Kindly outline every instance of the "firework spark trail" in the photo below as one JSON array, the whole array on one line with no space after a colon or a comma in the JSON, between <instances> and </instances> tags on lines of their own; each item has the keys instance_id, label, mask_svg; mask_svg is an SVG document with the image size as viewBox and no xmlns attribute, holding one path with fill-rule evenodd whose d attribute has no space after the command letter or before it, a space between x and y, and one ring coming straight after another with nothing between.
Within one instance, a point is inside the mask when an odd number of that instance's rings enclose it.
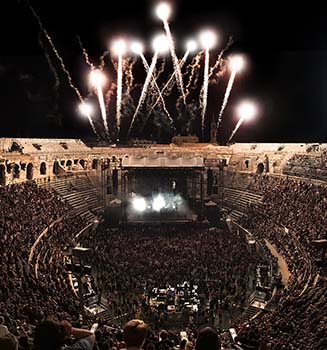
<instances>
[{"instance_id":1,"label":"firework spark trail","mask_svg":"<svg viewBox=\"0 0 327 350\"><path fill-rule=\"evenodd\" d=\"M133 68L137 60L136 57L132 60L128 58L124 60L123 70L123 74L125 78L124 83L125 84L123 84L125 88L123 92L122 101L122 115L126 117L128 115L132 114L135 108L134 102L132 96L131 97L131 92L134 87L133 85L134 79L133 72Z\"/></svg>"},{"instance_id":2,"label":"firework spark trail","mask_svg":"<svg viewBox=\"0 0 327 350\"><path fill-rule=\"evenodd\" d=\"M214 71L220 67L222 61L222 57L225 52L233 43L233 38L234 37L230 36L226 45L221 51L218 56L214 66L211 68L209 74L209 78L213 75Z\"/></svg>"},{"instance_id":3,"label":"firework spark trail","mask_svg":"<svg viewBox=\"0 0 327 350\"><path fill-rule=\"evenodd\" d=\"M121 118L121 114L122 94L122 89L123 69L123 58L122 54L119 54L118 57L118 63L117 82L117 92L116 109L116 113L117 133L117 137L118 137L120 129Z\"/></svg>"},{"instance_id":4,"label":"firework spark trail","mask_svg":"<svg viewBox=\"0 0 327 350\"><path fill-rule=\"evenodd\" d=\"M98 139L100 139L100 135L97 132L91 116L88 112L86 115L88 119L94 133Z\"/></svg>"},{"instance_id":5,"label":"firework spark trail","mask_svg":"<svg viewBox=\"0 0 327 350\"><path fill-rule=\"evenodd\" d=\"M247 118L244 117L240 118L234 129L231 134L228 140L228 144L234 136L237 131L243 122L243 121Z\"/></svg>"},{"instance_id":6,"label":"firework spark trail","mask_svg":"<svg viewBox=\"0 0 327 350\"><path fill-rule=\"evenodd\" d=\"M218 129L221 122L223 113L227 105L228 101L232 88L235 78L236 74L236 70L233 70L230 77L226 90L224 97L222 106L220 111L219 114L217 125L217 129Z\"/></svg>"},{"instance_id":7,"label":"firework spark trail","mask_svg":"<svg viewBox=\"0 0 327 350\"><path fill-rule=\"evenodd\" d=\"M100 84L97 84L96 89L97 89L97 93L100 109L107 136L110 138L108 123L107 124L106 108L103 95L102 88Z\"/></svg>"},{"instance_id":8,"label":"firework spark trail","mask_svg":"<svg viewBox=\"0 0 327 350\"><path fill-rule=\"evenodd\" d=\"M139 53L139 55L141 59L145 70L148 75L149 69L150 67L149 66L144 55L142 54L144 53Z\"/></svg>"},{"instance_id":9,"label":"firework spark trail","mask_svg":"<svg viewBox=\"0 0 327 350\"><path fill-rule=\"evenodd\" d=\"M116 61L112 58L111 57L111 62L113 67L116 72L118 72L118 65Z\"/></svg>"},{"instance_id":10,"label":"firework spark trail","mask_svg":"<svg viewBox=\"0 0 327 350\"><path fill-rule=\"evenodd\" d=\"M40 36L39 41L40 45L42 48L48 64L50 69L53 74L55 79L54 85L54 89L57 99L58 93L58 88L60 85L60 80L56 70L54 66L51 61L51 59L48 53L47 52L43 42L42 41Z\"/></svg>"},{"instance_id":11,"label":"firework spark trail","mask_svg":"<svg viewBox=\"0 0 327 350\"><path fill-rule=\"evenodd\" d=\"M174 71L171 75L167 82L161 90L159 96L155 102L152 106L149 113L151 113L156 106L159 102L163 95L165 94L166 90L171 91L171 90L174 85L175 84L173 84L176 73L176 71ZM191 51L187 50L182 58L179 63L180 68L182 68L184 65L190 52Z\"/></svg>"},{"instance_id":12,"label":"firework spark trail","mask_svg":"<svg viewBox=\"0 0 327 350\"><path fill-rule=\"evenodd\" d=\"M165 60L166 59L162 58L162 62L160 68L156 70L155 70L153 75L156 81L157 80L158 80L161 74L164 72L165 68Z\"/></svg>"},{"instance_id":13,"label":"firework spark trail","mask_svg":"<svg viewBox=\"0 0 327 350\"><path fill-rule=\"evenodd\" d=\"M152 83L156 90L158 95L158 100L161 101L164 112L166 113L170 121L173 122L173 120L171 117L169 112L166 107L165 102L162 95L159 87L156 81L156 79L153 75L153 72L151 76L152 80ZM142 62L147 73L148 74L149 74L150 68L143 53L141 53L139 54L142 60ZM160 75L164 68L164 63L163 66L158 72L157 77ZM151 110L148 115L148 116L151 114L152 110L151 108Z\"/></svg>"},{"instance_id":14,"label":"firework spark trail","mask_svg":"<svg viewBox=\"0 0 327 350\"><path fill-rule=\"evenodd\" d=\"M182 94L184 104L186 104L186 98L183 85L183 79L180 66L178 60L177 55L176 57L175 46L174 41L170 30L169 25L167 20L163 20L164 26L168 40L171 54L174 67L174 70L177 72L176 77L177 84L181 94Z\"/></svg>"},{"instance_id":15,"label":"firework spark trail","mask_svg":"<svg viewBox=\"0 0 327 350\"><path fill-rule=\"evenodd\" d=\"M89 56L86 49L85 49L79 36L77 34L77 39L80 47L83 53L83 55L85 59L86 64L92 69L94 69L94 67L93 63L90 62L89 57Z\"/></svg>"},{"instance_id":16,"label":"firework spark trail","mask_svg":"<svg viewBox=\"0 0 327 350\"><path fill-rule=\"evenodd\" d=\"M209 49L207 48L205 52L205 58L204 77L203 89L202 98L202 114L201 118L202 130L202 137L204 138L205 121L205 117L207 106L208 89L209 77Z\"/></svg>"},{"instance_id":17,"label":"firework spark trail","mask_svg":"<svg viewBox=\"0 0 327 350\"><path fill-rule=\"evenodd\" d=\"M107 91L105 95L105 105L106 111L108 114L109 110L109 107L111 98L115 89L116 89L116 84L112 83L110 87Z\"/></svg>"},{"instance_id":18,"label":"firework spark trail","mask_svg":"<svg viewBox=\"0 0 327 350\"><path fill-rule=\"evenodd\" d=\"M132 120L130 126L128 130L127 137L128 138L130 133L132 129L137 115L143 104L146 97L148 88L151 81L153 72L157 61L159 52L157 51L156 51L153 56L151 64L149 68L148 73L146 77L145 83L144 83L137 107L132 118Z\"/></svg>"},{"instance_id":19,"label":"firework spark trail","mask_svg":"<svg viewBox=\"0 0 327 350\"><path fill-rule=\"evenodd\" d=\"M191 62L188 64L186 68L184 73L182 74L185 76L189 76L197 59L197 57L201 52L201 55L203 51L200 52L192 58Z\"/></svg>"},{"instance_id":20,"label":"firework spark trail","mask_svg":"<svg viewBox=\"0 0 327 350\"><path fill-rule=\"evenodd\" d=\"M125 91L123 95L125 96L129 95L133 85L134 79L133 72L133 68L137 60L135 59L132 60L132 61L129 59L125 59L124 61L123 72L125 76L125 82L124 86L126 87Z\"/></svg>"},{"instance_id":21,"label":"firework spark trail","mask_svg":"<svg viewBox=\"0 0 327 350\"><path fill-rule=\"evenodd\" d=\"M48 41L55 55L59 61L62 69L65 74L66 74L68 81L70 87L74 90L78 97L81 103L82 101L83 103L83 98L81 94L77 88L73 84L71 76L65 65L63 60L59 54L51 38L44 27L40 19L40 18L28 0L25 0L29 8L34 16L37 20L40 28L44 34Z\"/></svg>"},{"instance_id":22,"label":"firework spark trail","mask_svg":"<svg viewBox=\"0 0 327 350\"><path fill-rule=\"evenodd\" d=\"M200 62L203 52L204 51L201 51L193 58L192 63L187 67L187 71L190 66L191 70L191 74L190 72L188 83L186 87L186 97L188 97L190 93L190 90L193 79L197 72L197 74L198 74L200 66L201 66ZM197 83L198 77L195 80Z\"/></svg>"},{"instance_id":23,"label":"firework spark trail","mask_svg":"<svg viewBox=\"0 0 327 350\"><path fill-rule=\"evenodd\" d=\"M105 61L104 60L107 55L109 55L110 52L108 50L106 51L101 55L99 59L100 63L99 68L101 70L103 70L105 65Z\"/></svg>"}]
</instances>

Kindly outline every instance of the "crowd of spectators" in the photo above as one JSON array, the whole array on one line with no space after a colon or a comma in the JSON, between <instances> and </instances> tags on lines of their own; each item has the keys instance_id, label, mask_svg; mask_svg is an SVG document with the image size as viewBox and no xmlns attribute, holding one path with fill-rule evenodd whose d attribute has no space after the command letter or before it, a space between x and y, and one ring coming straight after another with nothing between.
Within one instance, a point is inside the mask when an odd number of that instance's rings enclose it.
<instances>
[{"instance_id":1,"label":"crowd of spectators","mask_svg":"<svg viewBox=\"0 0 327 350\"><path fill-rule=\"evenodd\" d=\"M258 256L249 252L245 240L240 237L235 237L227 229L211 228L202 228L198 226L187 226L147 227L143 225L113 229L100 229L97 233L82 237L82 245L93 249L87 262L92 266L94 273L94 280L100 294L106 298L116 315L122 315L127 313L130 317L136 317L140 311L143 317L152 314L147 302L147 297L154 288L176 287L186 281L199 287L197 291L201 298L202 309L199 313L201 322L205 320L207 314L203 312L208 301L212 311L231 309L232 305L245 306L249 274L255 276L255 269L260 260Z\"/></svg>"},{"instance_id":2,"label":"crowd of spectators","mask_svg":"<svg viewBox=\"0 0 327 350\"><path fill-rule=\"evenodd\" d=\"M314 154L296 154L290 159L287 162L283 169L283 173L287 175L297 176L302 177L310 178L324 181L327 180L327 151L326 149L319 154L320 155Z\"/></svg>"},{"instance_id":3,"label":"crowd of spectators","mask_svg":"<svg viewBox=\"0 0 327 350\"><path fill-rule=\"evenodd\" d=\"M127 314L129 318L141 317L147 320L155 320L153 330L147 328L142 344L144 349L171 349L180 344L180 349L202 349L201 345L213 338L215 346L219 341L217 332L209 327L205 332L212 333L202 343L196 330L197 323L212 322L219 312L228 312L233 306L245 306L251 272L261 262L261 258L249 252L245 240L240 236L231 235L225 228L209 228L197 226L184 227L153 227L139 226L104 229L100 227L97 231L80 237L80 243L93 250L87 261L93 266L93 276L98 295L105 297L115 315ZM64 262L64 252L75 246L75 234L81 230L85 224L53 191L38 186L33 182L0 187L0 339L17 348L17 339L10 334L16 335L21 349L31 349L27 339L32 336L31 325L37 326L34 341L38 350L48 348L46 336L43 343L37 343L39 331L47 316L54 315L64 322L48 321L54 328L59 325L64 332L55 349L59 349L64 338L71 335L81 339L85 349L92 348L95 339L91 332L70 326L80 324L80 305L71 288ZM253 349L314 349L321 350L327 348L327 284L323 271L314 263L319 254L312 244L312 240L326 239L327 205L327 188L303 181L297 181L289 178L261 175L252 177L247 183L247 191L263 194L263 205L248 206L248 216L241 223L260 241L268 240L286 260L291 276L287 288L282 291L278 307L273 311L246 323L231 319L230 325L237 329L239 339ZM210 305L211 314L205 312L206 308L200 309L198 320L189 318L187 340L182 340L180 334L172 330L157 335L163 324L160 318L154 318L146 299L151 289L177 285L185 281L198 285L198 292L203 306ZM129 348L125 333L109 324L102 324L95 333L99 350ZM49 230L36 245L29 263L31 249L37 238L45 229ZM87 326L98 320L91 315L84 320Z\"/></svg>"},{"instance_id":4,"label":"crowd of spectators","mask_svg":"<svg viewBox=\"0 0 327 350\"><path fill-rule=\"evenodd\" d=\"M18 335L30 335L30 325L34 325L48 315L54 314L60 317L78 318L79 307L68 281L63 262L62 247L70 242L73 233L84 225L82 219L70 214L70 208L58 198L55 192L38 186L33 182L29 182L0 188L0 243L1 247L0 262L0 313L4 318L5 323L11 333ZM29 264L29 256L33 245L41 233L48 228L48 233L39 243L34 252L34 257ZM43 250L49 253L38 261L35 257ZM35 267L40 271L37 277L35 274ZM50 225L57 221L56 225ZM25 338L21 337L23 343Z\"/></svg>"},{"instance_id":5,"label":"crowd of spectators","mask_svg":"<svg viewBox=\"0 0 327 350\"><path fill-rule=\"evenodd\" d=\"M285 177L274 177L267 175L262 176L255 176L251 182L248 190L250 191L263 193L263 206L260 207L261 212L272 221L281 227L285 227L288 231L295 235L307 252L314 256L315 252L311 243L312 240L323 239L327 237L327 186L315 185L308 182L295 180Z\"/></svg>"},{"instance_id":6,"label":"crowd of spectators","mask_svg":"<svg viewBox=\"0 0 327 350\"><path fill-rule=\"evenodd\" d=\"M252 177L247 190L264 194L262 205L249 206L247 216L243 221L243 225L249 229L257 239L262 240L266 239L272 243L286 260L291 276L288 287L284 292L277 310L261 319L256 324L257 334L262 344L266 344L275 349L325 349L327 342L326 336L327 330L327 319L326 304L327 289L326 278L315 264L315 258L321 255L312 245L311 240L326 239L327 205L327 187L283 177L274 177L266 175Z\"/></svg>"}]
</instances>

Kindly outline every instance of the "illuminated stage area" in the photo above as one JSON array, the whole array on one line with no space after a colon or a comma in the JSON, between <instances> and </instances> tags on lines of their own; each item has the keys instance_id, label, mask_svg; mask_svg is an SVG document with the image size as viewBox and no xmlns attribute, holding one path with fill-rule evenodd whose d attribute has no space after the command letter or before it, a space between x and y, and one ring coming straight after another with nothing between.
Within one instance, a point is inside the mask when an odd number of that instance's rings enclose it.
<instances>
[{"instance_id":1,"label":"illuminated stage area","mask_svg":"<svg viewBox=\"0 0 327 350\"><path fill-rule=\"evenodd\" d=\"M160 193L154 192L150 195L145 197L144 196L131 194L127 206L127 222L188 222L197 217L193 215L186 200L179 194L175 194L172 192Z\"/></svg>"},{"instance_id":2,"label":"illuminated stage area","mask_svg":"<svg viewBox=\"0 0 327 350\"><path fill-rule=\"evenodd\" d=\"M188 222L194 220L197 216L191 211L190 200L197 198L197 185L201 186L201 172L195 168L130 168L125 175L127 179L128 194L126 198L126 218L127 222Z\"/></svg>"}]
</instances>

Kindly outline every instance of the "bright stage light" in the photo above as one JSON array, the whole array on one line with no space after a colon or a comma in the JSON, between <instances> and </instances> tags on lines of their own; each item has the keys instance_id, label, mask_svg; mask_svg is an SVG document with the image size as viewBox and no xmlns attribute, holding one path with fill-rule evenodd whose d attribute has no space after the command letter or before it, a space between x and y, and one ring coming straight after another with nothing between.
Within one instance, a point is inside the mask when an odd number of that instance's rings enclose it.
<instances>
[{"instance_id":1,"label":"bright stage light","mask_svg":"<svg viewBox=\"0 0 327 350\"><path fill-rule=\"evenodd\" d=\"M241 119L248 120L248 119L252 119L257 113L257 106L251 101L244 101L240 103L237 108L237 113Z\"/></svg>"},{"instance_id":2,"label":"bright stage light","mask_svg":"<svg viewBox=\"0 0 327 350\"><path fill-rule=\"evenodd\" d=\"M229 63L232 70L237 72L243 69L245 64L244 58L240 55L236 55L238 56L234 56L230 57L230 59Z\"/></svg>"},{"instance_id":3,"label":"bright stage light","mask_svg":"<svg viewBox=\"0 0 327 350\"><path fill-rule=\"evenodd\" d=\"M186 47L189 52L194 52L197 48L198 46L196 41L191 39L192 40L188 40L186 44Z\"/></svg>"},{"instance_id":4,"label":"bright stage light","mask_svg":"<svg viewBox=\"0 0 327 350\"><path fill-rule=\"evenodd\" d=\"M199 38L201 44L204 49L209 49L213 48L216 44L217 40L217 36L215 32L211 30L205 30L200 33Z\"/></svg>"},{"instance_id":5,"label":"bright stage light","mask_svg":"<svg viewBox=\"0 0 327 350\"><path fill-rule=\"evenodd\" d=\"M132 41L131 47L131 51L134 53L139 55L143 53L144 47L143 49L143 45L142 43L138 41L134 41L133 43Z\"/></svg>"},{"instance_id":6,"label":"bright stage light","mask_svg":"<svg viewBox=\"0 0 327 350\"><path fill-rule=\"evenodd\" d=\"M143 212L146 208L146 203L145 199L141 197L138 197L133 199L133 207L136 211Z\"/></svg>"},{"instance_id":7,"label":"bright stage light","mask_svg":"<svg viewBox=\"0 0 327 350\"><path fill-rule=\"evenodd\" d=\"M111 48L114 54L118 55L123 55L126 51L127 48L126 41L122 39L117 39L119 40L115 40L112 45Z\"/></svg>"},{"instance_id":8,"label":"bright stage light","mask_svg":"<svg viewBox=\"0 0 327 350\"><path fill-rule=\"evenodd\" d=\"M103 85L105 81L105 77L103 73L99 70L92 70L90 73L90 80L91 84L95 87L103 86Z\"/></svg>"},{"instance_id":9,"label":"bright stage light","mask_svg":"<svg viewBox=\"0 0 327 350\"><path fill-rule=\"evenodd\" d=\"M153 203L153 205L152 206L155 211L159 211L163 208L164 208L166 204L164 198L159 194L158 196L154 198Z\"/></svg>"},{"instance_id":10,"label":"bright stage light","mask_svg":"<svg viewBox=\"0 0 327 350\"><path fill-rule=\"evenodd\" d=\"M80 103L79 107L80 113L86 116L90 116L92 112L93 109L91 105L83 102L84 103Z\"/></svg>"},{"instance_id":11,"label":"bright stage light","mask_svg":"<svg viewBox=\"0 0 327 350\"><path fill-rule=\"evenodd\" d=\"M167 21L169 18L171 14L172 10L171 5L167 2L161 2L156 6L155 11L156 16L163 21Z\"/></svg>"},{"instance_id":12,"label":"bright stage light","mask_svg":"<svg viewBox=\"0 0 327 350\"><path fill-rule=\"evenodd\" d=\"M169 50L169 44L167 36L164 34L158 34L153 40L153 48L155 52L162 53L160 54L167 53Z\"/></svg>"}]
</instances>

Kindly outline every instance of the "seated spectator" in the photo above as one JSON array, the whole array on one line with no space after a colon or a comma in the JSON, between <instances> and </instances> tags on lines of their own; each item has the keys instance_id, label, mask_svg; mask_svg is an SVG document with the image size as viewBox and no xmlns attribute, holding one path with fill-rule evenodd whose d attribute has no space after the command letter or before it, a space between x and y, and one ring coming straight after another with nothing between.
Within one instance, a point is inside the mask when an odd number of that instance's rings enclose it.
<instances>
[{"instance_id":1,"label":"seated spectator","mask_svg":"<svg viewBox=\"0 0 327 350\"><path fill-rule=\"evenodd\" d=\"M124 325L123 338L126 344L126 349L134 349L132 350L142 349L142 348L144 344L148 329L147 325L141 320L136 319L134 319L128 322Z\"/></svg>"},{"instance_id":2,"label":"seated spectator","mask_svg":"<svg viewBox=\"0 0 327 350\"><path fill-rule=\"evenodd\" d=\"M2 336L0 336L0 349L3 350L18 350L18 342L15 336L9 332Z\"/></svg>"},{"instance_id":3,"label":"seated spectator","mask_svg":"<svg viewBox=\"0 0 327 350\"><path fill-rule=\"evenodd\" d=\"M43 321L36 327L34 339L35 350L57 350L62 348L64 344L66 339L71 336L78 340L72 345L65 348L65 349L80 350L92 350L95 342L95 335L91 331L72 327L68 321L62 321L62 322L50 317Z\"/></svg>"},{"instance_id":4,"label":"seated spectator","mask_svg":"<svg viewBox=\"0 0 327 350\"><path fill-rule=\"evenodd\" d=\"M205 325L200 327L197 333L196 341L195 346L195 350L217 350L221 349L220 345L220 341L219 337L218 332L214 326L210 325Z\"/></svg>"}]
</instances>

